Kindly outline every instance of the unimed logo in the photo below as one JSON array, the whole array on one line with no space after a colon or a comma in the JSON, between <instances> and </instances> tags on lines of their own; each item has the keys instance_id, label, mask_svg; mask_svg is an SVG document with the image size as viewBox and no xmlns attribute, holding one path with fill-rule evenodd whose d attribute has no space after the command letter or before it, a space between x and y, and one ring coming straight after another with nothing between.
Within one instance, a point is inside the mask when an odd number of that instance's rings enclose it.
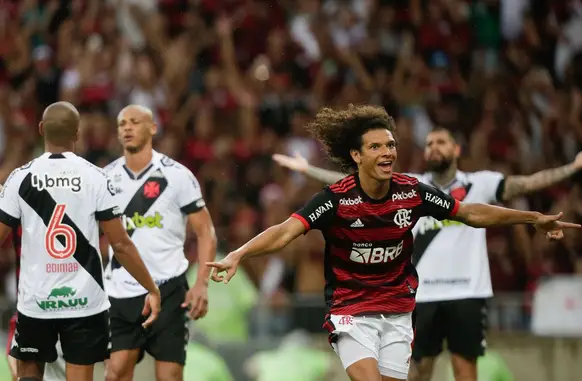
<instances>
[{"instance_id":1,"label":"unimed logo","mask_svg":"<svg viewBox=\"0 0 582 381\"><path fill-rule=\"evenodd\" d=\"M32 174L32 186L41 191L46 189L55 188L68 189L74 192L79 192L81 189L82 181L80 176L57 176L53 177L45 173L44 175Z\"/></svg>"},{"instance_id":2,"label":"unimed logo","mask_svg":"<svg viewBox=\"0 0 582 381\"><path fill-rule=\"evenodd\" d=\"M385 263L393 260L401 254L403 250L403 240L397 246L387 247L373 247L371 243L354 243L351 251L350 258L353 262L369 264L380 263Z\"/></svg>"}]
</instances>

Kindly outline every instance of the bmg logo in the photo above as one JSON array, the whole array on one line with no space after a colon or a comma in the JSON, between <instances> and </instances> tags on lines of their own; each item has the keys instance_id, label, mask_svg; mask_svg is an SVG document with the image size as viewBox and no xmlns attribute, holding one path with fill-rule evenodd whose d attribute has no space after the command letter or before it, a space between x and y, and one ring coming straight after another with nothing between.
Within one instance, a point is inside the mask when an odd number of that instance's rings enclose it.
<instances>
[{"instance_id":1,"label":"bmg logo","mask_svg":"<svg viewBox=\"0 0 582 381\"><path fill-rule=\"evenodd\" d=\"M32 174L32 186L40 191L47 189L54 188L68 189L76 193L80 191L82 184L82 180L80 176L59 176L53 177L45 173L44 176L36 174Z\"/></svg>"}]
</instances>

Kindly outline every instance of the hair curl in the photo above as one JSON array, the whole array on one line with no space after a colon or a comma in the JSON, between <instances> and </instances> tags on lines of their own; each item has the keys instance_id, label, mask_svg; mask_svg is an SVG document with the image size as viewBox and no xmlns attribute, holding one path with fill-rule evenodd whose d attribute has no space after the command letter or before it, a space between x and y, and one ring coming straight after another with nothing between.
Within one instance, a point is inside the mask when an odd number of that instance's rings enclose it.
<instances>
[{"instance_id":1,"label":"hair curl","mask_svg":"<svg viewBox=\"0 0 582 381\"><path fill-rule=\"evenodd\" d=\"M370 130L377 129L387 129L394 134L395 126L393 118L381 107L366 105L354 105L350 104L347 109L336 110L329 108L322 108L316 115L314 120L307 125L307 130L318 140L322 143L327 154L332 160L340 165L343 170L354 170L357 166L351 156L350 151L354 149L360 151L362 144L362 136Z\"/></svg>"}]
</instances>

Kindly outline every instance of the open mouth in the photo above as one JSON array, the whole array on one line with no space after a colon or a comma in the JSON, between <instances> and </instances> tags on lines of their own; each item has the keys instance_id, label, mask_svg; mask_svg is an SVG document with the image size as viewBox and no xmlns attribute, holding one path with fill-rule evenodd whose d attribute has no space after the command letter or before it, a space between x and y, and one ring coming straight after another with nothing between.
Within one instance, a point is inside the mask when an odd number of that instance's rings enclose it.
<instances>
[{"instance_id":1,"label":"open mouth","mask_svg":"<svg viewBox=\"0 0 582 381\"><path fill-rule=\"evenodd\" d=\"M123 136L123 141L126 143L131 142L133 140L133 136L131 135L127 135Z\"/></svg>"},{"instance_id":2,"label":"open mouth","mask_svg":"<svg viewBox=\"0 0 582 381\"><path fill-rule=\"evenodd\" d=\"M387 173L391 172L393 163L391 160L386 160L388 161L383 161L379 163L378 164L378 165L382 172Z\"/></svg>"}]
</instances>

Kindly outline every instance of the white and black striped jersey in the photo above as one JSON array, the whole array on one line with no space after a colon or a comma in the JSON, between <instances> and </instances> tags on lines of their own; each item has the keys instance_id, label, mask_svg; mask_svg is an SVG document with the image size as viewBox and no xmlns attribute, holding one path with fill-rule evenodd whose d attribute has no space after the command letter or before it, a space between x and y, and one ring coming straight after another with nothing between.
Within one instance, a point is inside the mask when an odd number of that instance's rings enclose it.
<instances>
[{"instance_id":1,"label":"white and black striped jersey","mask_svg":"<svg viewBox=\"0 0 582 381\"><path fill-rule=\"evenodd\" d=\"M441 301L471 298L487 298L493 295L491 282L485 229L476 229L452 220L439 221L430 217L422 217L412 231L415 237L413 258L419 277L419 285L416 297L417 302ZM457 171L456 176L447 186L442 187L433 182L431 173L409 175L416 177L422 182L429 184L463 202L474 203L495 203L500 201L504 185L504 175L498 172L482 171L471 173Z\"/></svg>"},{"instance_id":2,"label":"white and black striped jersey","mask_svg":"<svg viewBox=\"0 0 582 381\"><path fill-rule=\"evenodd\" d=\"M113 186L103 171L71 152L60 154L46 153L11 173L0 195L0 222L13 227L22 224L21 268L17 308L20 313L33 318L46 319L81 317L94 315L108 309L110 305L104 289L102 263L99 251L99 231L98 222L118 218L121 214L114 198Z\"/></svg>"},{"instance_id":3,"label":"white and black striped jersey","mask_svg":"<svg viewBox=\"0 0 582 381\"><path fill-rule=\"evenodd\" d=\"M121 157L104 169L112 181L117 201L122 211L124 223L129 234L138 249L145 264L157 284L161 284L186 272L188 264L184 251L188 215L199 211L205 206L198 181L189 169L164 155L154 151L151 161L140 174L133 173L125 164L125 158ZM109 296L116 298L127 298L142 295L148 292L117 262L110 248L110 260L106 270L106 289Z\"/></svg>"}]
</instances>

